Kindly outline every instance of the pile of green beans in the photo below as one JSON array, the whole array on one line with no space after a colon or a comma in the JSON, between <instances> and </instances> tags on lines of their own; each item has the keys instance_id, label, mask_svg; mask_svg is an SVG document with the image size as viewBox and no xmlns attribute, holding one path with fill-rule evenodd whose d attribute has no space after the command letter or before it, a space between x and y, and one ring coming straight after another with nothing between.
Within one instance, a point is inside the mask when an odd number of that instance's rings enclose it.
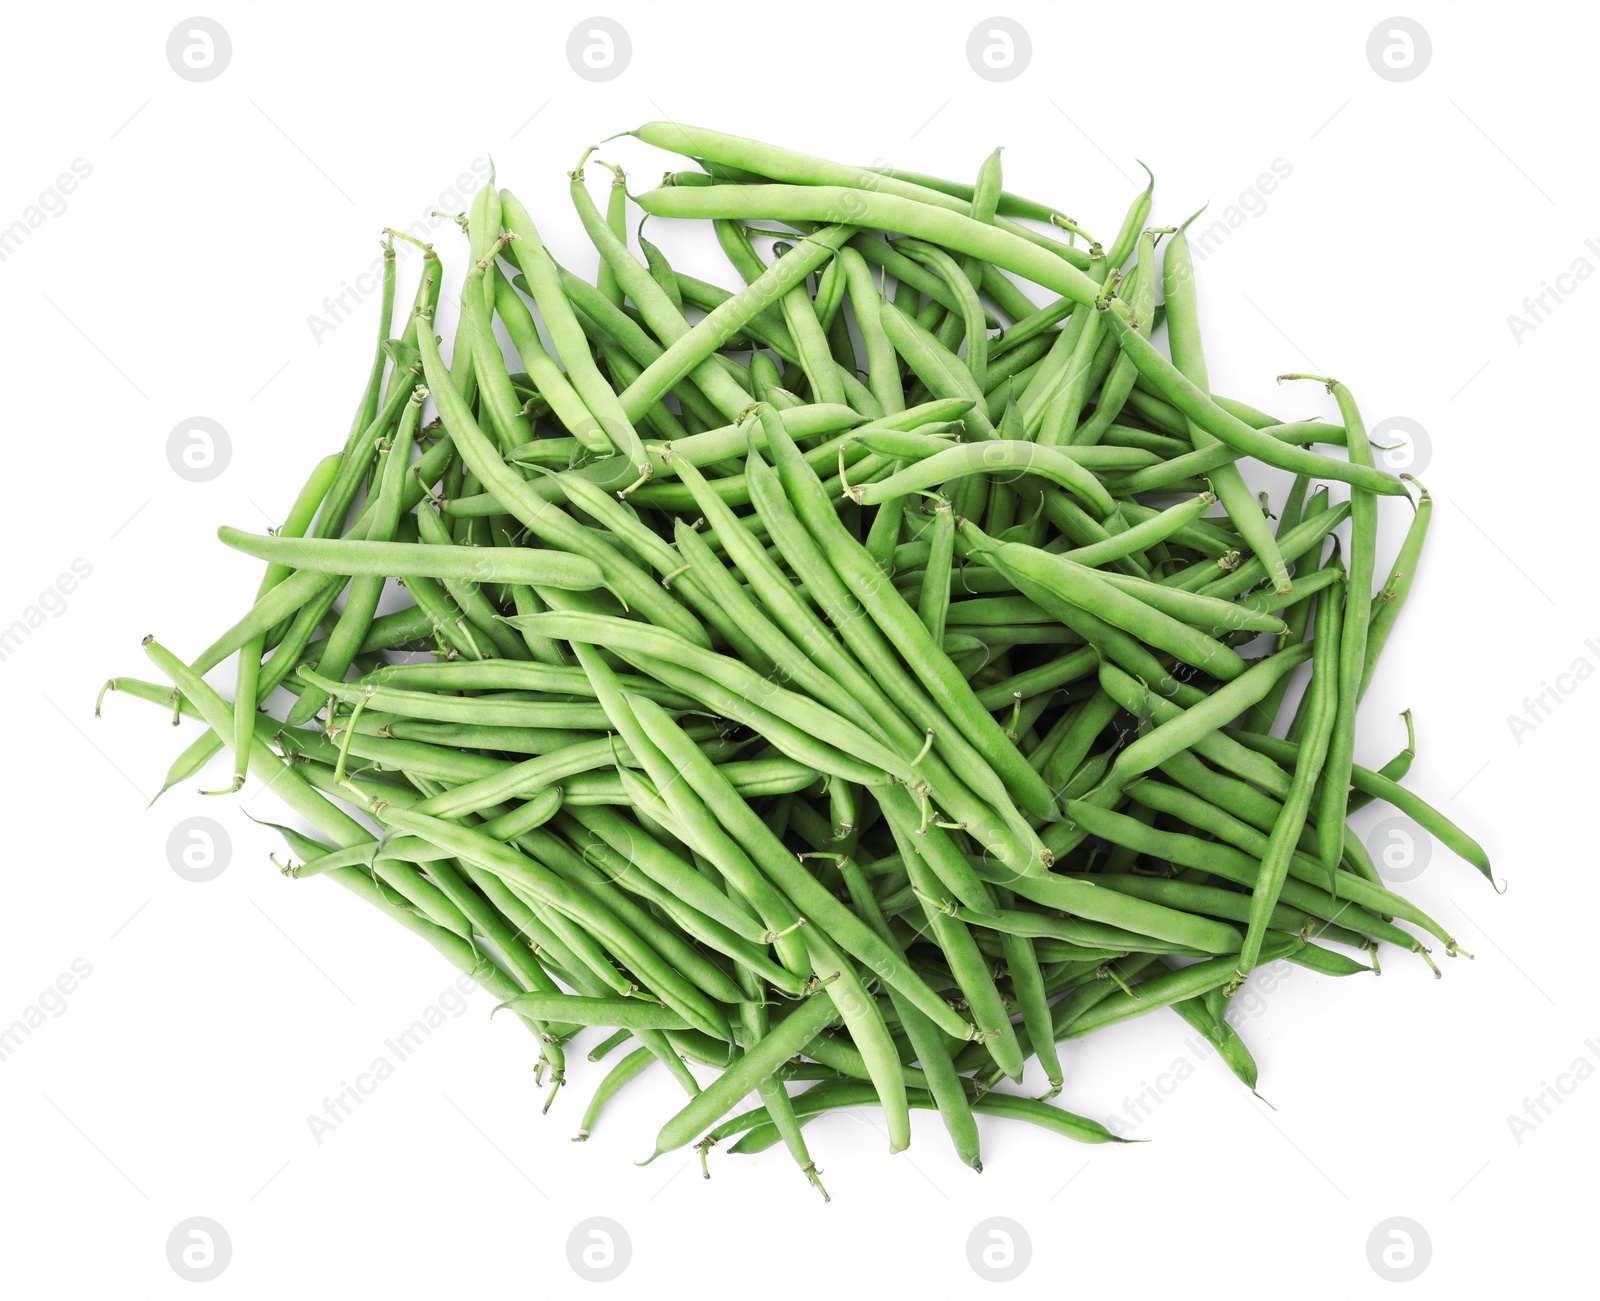
<instances>
[{"instance_id":1,"label":"pile of green beans","mask_svg":"<svg viewBox=\"0 0 1600 1301\"><path fill-rule=\"evenodd\" d=\"M266 782L291 811L288 876L336 880L425 939L533 1032L554 1100L575 1035L606 1030L589 1061L637 1041L598 1081L579 1138L629 1081L659 1062L688 1097L659 1127L652 1156L696 1144L752 1153L781 1141L820 1190L803 1124L833 1108L877 1104L895 1152L909 1144L911 1108L936 1110L961 1161L981 1170L979 1116L1009 1116L1091 1144L1122 1139L1050 1100L1072 1087L1070 1040L1170 1007L1253 1089L1257 1065L1227 1017L1228 999L1262 962L1286 960L1332 977L1379 970L1378 949L1460 952L1441 924L1384 884L1347 818L1370 800L1386 801L1488 877L1484 850L1402 782L1415 744L1377 771L1354 763L1357 708L1416 576L1430 515L1428 493L1379 468L1350 390L1326 378L1340 421L1289 423L1210 390L1185 229L1149 226L1154 178L1108 241L1003 187L998 149L969 184L843 166L710 130L653 122L630 134L694 162L636 200L659 236L669 219L706 221L742 286L731 292L683 274L632 225L623 172L597 202L581 159L569 193L601 269L592 285L558 262L517 198L488 184L461 218L469 246L449 364L436 337L441 255L426 245L413 307L397 319L392 231L374 361L342 448L318 464L277 531L221 529L222 542L267 564L253 603L196 658L145 641L165 685L117 677L107 687L160 704L204 729L170 767L167 789L228 755L234 790ZM1379 570L1377 513L1386 497L1415 508L1400 555ZM1245 477L1256 461L1295 476L1275 504ZM1019 1094L1032 1058L1047 1094ZM235 658L231 694L207 679Z\"/></svg>"}]
</instances>

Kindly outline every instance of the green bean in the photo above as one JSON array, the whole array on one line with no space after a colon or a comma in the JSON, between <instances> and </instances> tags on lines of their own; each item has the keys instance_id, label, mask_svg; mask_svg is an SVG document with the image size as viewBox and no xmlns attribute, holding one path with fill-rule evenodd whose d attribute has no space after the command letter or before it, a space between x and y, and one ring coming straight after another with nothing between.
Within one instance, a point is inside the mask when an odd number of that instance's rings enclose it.
<instances>
[{"instance_id":1,"label":"green bean","mask_svg":"<svg viewBox=\"0 0 1600 1301\"><path fill-rule=\"evenodd\" d=\"M1126 321L1114 311L1102 311L1118 342L1139 368L1192 423L1238 452L1251 455L1267 464L1296 473L1339 480L1381 495L1405 495L1405 487L1397 478L1363 463L1342 462L1282 441L1227 412L1186 378Z\"/></svg>"},{"instance_id":2,"label":"green bean","mask_svg":"<svg viewBox=\"0 0 1600 1301\"><path fill-rule=\"evenodd\" d=\"M620 854L643 874L660 885L664 890L752 944L767 944L773 936L765 926L751 920L748 914L685 862L634 824L604 806L576 807L571 811L573 819L605 845Z\"/></svg>"},{"instance_id":3,"label":"green bean","mask_svg":"<svg viewBox=\"0 0 1600 1301\"><path fill-rule=\"evenodd\" d=\"M1331 713L1331 735L1327 742L1325 763L1317 764L1313 722L1299 762L1303 768L1309 755L1312 768L1322 771L1318 797L1317 844L1325 868L1332 874L1343 855L1350 769L1353 762L1355 716L1363 672L1370 618L1376 547L1377 501L1373 493L1354 487L1351 496L1351 540L1347 579L1348 593L1340 640L1336 690L1327 703ZM1334 380L1322 380L1336 397L1347 433L1351 464L1373 466L1374 460L1360 413L1347 388Z\"/></svg>"},{"instance_id":4,"label":"green bean","mask_svg":"<svg viewBox=\"0 0 1600 1301\"><path fill-rule=\"evenodd\" d=\"M805 1000L708 1087L662 1126L656 1138L655 1151L640 1164L648 1164L660 1155L685 1146L734 1107L740 1099L808 1043L839 1014L826 988Z\"/></svg>"},{"instance_id":5,"label":"green bean","mask_svg":"<svg viewBox=\"0 0 1600 1301\"><path fill-rule=\"evenodd\" d=\"M1394 783L1400 783L1409 771L1415 757L1416 740L1414 723L1411 709L1401 711L1407 731L1407 745L1392 759L1377 771L1378 775ZM1365 792L1353 791L1349 804L1349 812L1354 812L1372 802L1374 796Z\"/></svg>"},{"instance_id":6,"label":"green bean","mask_svg":"<svg viewBox=\"0 0 1600 1301\"><path fill-rule=\"evenodd\" d=\"M1330 509L1311 515L1279 541L1279 548L1286 561L1292 561L1320 546L1323 541L1350 513L1350 503L1342 502ZM1220 577L1213 576L1212 581L1203 584L1200 589L1202 594L1228 599L1249 590L1265 577L1265 569L1257 558L1253 557Z\"/></svg>"},{"instance_id":7,"label":"green bean","mask_svg":"<svg viewBox=\"0 0 1600 1301\"><path fill-rule=\"evenodd\" d=\"M983 259L1078 301L1093 304L1099 287L1068 260L999 225L990 226L954 211L893 193L858 190L836 185L809 185L758 185L658 188L637 197L643 210L659 216L827 221L843 218L853 223L907 234L953 251Z\"/></svg>"},{"instance_id":8,"label":"green bean","mask_svg":"<svg viewBox=\"0 0 1600 1301\"><path fill-rule=\"evenodd\" d=\"M1387 580L1372 601L1362 672L1356 694L1358 702L1370 685L1378 660L1396 624L1400 611L1410 592L1420 560L1432 512L1432 500L1425 487L1408 475L1401 475L1417 485L1418 492L1413 519Z\"/></svg>"},{"instance_id":9,"label":"green bean","mask_svg":"<svg viewBox=\"0 0 1600 1301\"><path fill-rule=\"evenodd\" d=\"M495 294L494 307L536 390L556 418L572 435L575 443L592 451L610 452L612 443L567 375L545 350L530 312L513 285L495 268L492 272ZM506 449L508 455L516 449Z\"/></svg>"},{"instance_id":10,"label":"green bean","mask_svg":"<svg viewBox=\"0 0 1600 1301\"><path fill-rule=\"evenodd\" d=\"M273 773L268 783L292 810L309 821L341 848L371 840L371 836L359 823L327 801L299 778L293 769L272 752L258 734L252 741L252 760L261 770ZM150 636L143 643L147 655L197 709L217 736L234 735L233 710L196 672L180 661Z\"/></svg>"},{"instance_id":11,"label":"green bean","mask_svg":"<svg viewBox=\"0 0 1600 1301\"><path fill-rule=\"evenodd\" d=\"M541 1021L568 1021L584 1026L619 1026L630 1031L678 1029L688 1028L688 1023L669 1008L637 998L603 998L535 992L517 996L501 1005Z\"/></svg>"},{"instance_id":12,"label":"green bean","mask_svg":"<svg viewBox=\"0 0 1600 1301\"><path fill-rule=\"evenodd\" d=\"M875 505L890 497L933 487L973 474L1037 475L1066 489L1103 515L1115 510L1115 504L1089 468L1116 457L1147 455L1135 452L1124 453L1117 449L1045 447L1028 441L995 440L946 448L883 480L856 488L851 495L862 504Z\"/></svg>"},{"instance_id":13,"label":"green bean","mask_svg":"<svg viewBox=\"0 0 1600 1301\"><path fill-rule=\"evenodd\" d=\"M364 429L352 432L342 453L339 471L320 506L309 535L315 538L335 537L344 527L346 518L366 472L386 430L398 420L413 390L416 361L409 347L397 353L397 365L381 409ZM429 308L437 295L430 290L418 293L420 308ZM407 372L405 381L400 380L402 372ZM398 364L400 358L404 359L404 367Z\"/></svg>"},{"instance_id":14,"label":"green bean","mask_svg":"<svg viewBox=\"0 0 1600 1301\"><path fill-rule=\"evenodd\" d=\"M1307 692L1314 693L1305 741L1300 750L1291 785L1261 861L1261 869L1253 895L1248 930L1240 956L1237 979L1242 982L1256 962L1293 853L1306 820L1336 725L1335 717L1341 694L1340 643L1342 623L1340 593L1335 588L1318 598L1312 680ZM1331 877L1338 864L1323 858L1323 865ZM1337 814L1342 832L1344 808L1342 802Z\"/></svg>"},{"instance_id":15,"label":"green bean","mask_svg":"<svg viewBox=\"0 0 1600 1301\"><path fill-rule=\"evenodd\" d=\"M757 511L768 524L782 552L860 663L840 654L827 630L803 609L789 629L796 642L834 674L896 745L916 744L917 733L906 726L907 719L933 736L933 747L919 766L945 808L986 845L1020 859L1034 853L1032 832L1014 813L1008 818L1004 787L986 760L946 718L941 708L920 690L889 643L792 510L773 472L754 452L748 459ZM778 612L777 602L794 599L786 584L763 592L769 607Z\"/></svg>"},{"instance_id":16,"label":"green bean","mask_svg":"<svg viewBox=\"0 0 1600 1301\"><path fill-rule=\"evenodd\" d=\"M920 587L917 607L919 616L933 639L942 642L950 603L950 572L955 542L955 517L947 502L941 501L935 509L930 552Z\"/></svg>"},{"instance_id":17,"label":"green bean","mask_svg":"<svg viewBox=\"0 0 1600 1301\"><path fill-rule=\"evenodd\" d=\"M1262 787L1280 798L1287 793L1291 778L1279 765L1241 743L1243 738L1203 726L1188 729L1199 736L1191 744L1196 753ZM1102 664L1099 676L1101 686L1125 709L1159 727L1180 721L1185 711L1185 706L1149 692L1142 684L1114 665ZM1309 655L1312 647L1304 645L1298 649L1292 647L1278 654L1294 654L1302 663ZM1290 661L1278 661L1278 668L1285 668ZM1186 746L1168 756L1175 757ZM1184 696L1181 687L1175 695Z\"/></svg>"},{"instance_id":18,"label":"green bean","mask_svg":"<svg viewBox=\"0 0 1600 1301\"><path fill-rule=\"evenodd\" d=\"M1158 725L1120 752L1113 766L1112 778L1123 783L1157 766L1174 754L1193 748L1205 737L1215 732L1262 696L1276 679L1310 658L1310 647L1298 646L1288 648L1257 662L1232 682L1210 695L1205 701Z\"/></svg>"},{"instance_id":19,"label":"green bean","mask_svg":"<svg viewBox=\"0 0 1600 1301\"><path fill-rule=\"evenodd\" d=\"M589 1138L604 1107L626 1084L643 1072L656 1058L649 1047L640 1047L623 1058L607 1073L598 1086L580 1121L580 1128L573 1141L584 1141ZM592 1052L589 1060L600 1060Z\"/></svg>"},{"instance_id":20,"label":"green bean","mask_svg":"<svg viewBox=\"0 0 1600 1301\"><path fill-rule=\"evenodd\" d=\"M1200 336L1193 261L1189 248L1185 224L1174 233L1164 254L1163 273L1169 343L1175 370L1202 394L1209 390L1208 372ZM1256 499L1245 484L1236 463L1229 462L1213 469L1211 482L1230 519L1251 550L1260 558L1275 588L1283 593L1290 585L1289 569ZM1188 429L1197 451L1223 441L1191 419Z\"/></svg>"},{"instance_id":21,"label":"green bean","mask_svg":"<svg viewBox=\"0 0 1600 1301\"><path fill-rule=\"evenodd\" d=\"M1000 908L988 916L959 908L953 915L958 919L1005 936L1014 936L1040 941L1054 941L1080 955L1107 953L1123 955L1130 952L1173 951L1170 942L1116 926L1023 909ZM1097 872L1092 878L1057 874L1062 879L1086 881L1090 884L1120 888L1121 877ZM1183 911L1200 911L1180 902L1177 906ZM1161 898L1151 902L1166 903Z\"/></svg>"},{"instance_id":22,"label":"green bean","mask_svg":"<svg viewBox=\"0 0 1600 1301\"><path fill-rule=\"evenodd\" d=\"M558 271L528 213L508 189L500 192L502 219L507 232L515 238L517 260L572 383L605 436L635 474L648 476L648 460L625 407L600 373L588 349L587 342L562 289ZM464 312L475 304L467 296L476 292L475 278L487 268L474 267L463 295Z\"/></svg>"},{"instance_id":23,"label":"green bean","mask_svg":"<svg viewBox=\"0 0 1600 1301\"><path fill-rule=\"evenodd\" d=\"M631 649L650 656L673 659L698 672L715 677L744 694L748 700L819 739L838 745L867 764L882 769L882 775L872 777L864 784L876 784L889 778L914 781L908 763L854 724L804 696L772 684L740 662L702 649L669 631L610 616L555 612L513 618L509 622L569 641Z\"/></svg>"},{"instance_id":24,"label":"green bean","mask_svg":"<svg viewBox=\"0 0 1600 1301\"><path fill-rule=\"evenodd\" d=\"M628 298L632 299L652 331L668 345L687 334L689 327L683 317L681 295L671 274L659 276L640 264L609 228L594 205L584 181L582 165L570 174L569 192L587 233ZM722 368L719 359L708 359L692 372L696 384L724 417L732 418L749 400ZM641 249L647 246L641 235Z\"/></svg>"},{"instance_id":25,"label":"green bean","mask_svg":"<svg viewBox=\"0 0 1600 1301\"><path fill-rule=\"evenodd\" d=\"M1174 535L1190 523L1203 517L1216 498L1210 493L1203 493L1193 498L1152 516L1097 543L1067 550L1059 553L1065 558L1087 567L1099 567L1109 561L1140 552Z\"/></svg>"},{"instance_id":26,"label":"green bean","mask_svg":"<svg viewBox=\"0 0 1600 1301\"><path fill-rule=\"evenodd\" d=\"M849 226L830 226L800 241L793 250L778 259L757 279L716 307L665 350L620 396L625 410L646 411L741 328L834 255L852 231Z\"/></svg>"},{"instance_id":27,"label":"green bean","mask_svg":"<svg viewBox=\"0 0 1600 1301\"><path fill-rule=\"evenodd\" d=\"M235 699L243 705L236 713L233 741L235 761L233 790L241 789L248 776L253 737L253 703L257 701L262 657L265 649L265 632L240 647L235 684ZM337 474L341 458L335 455L320 461L301 490L277 535L291 538L304 536ZM269 564L258 588L257 601L290 576L292 569L284 564ZM392 241L386 254L385 300L393 298ZM369 387L375 405L377 380L381 378L383 356L381 349ZM221 735L213 732L199 742L202 748L209 746L212 754L221 747ZM386 340L389 326L388 314L385 310L381 333Z\"/></svg>"},{"instance_id":28,"label":"green bean","mask_svg":"<svg viewBox=\"0 0 1600 1301\"><path fill-rule=\"evenodd\" d=\"M1093 879L1104 886L1133 896L1184 910L1237 922L1248 922L1251 908L1251 897L1238 891L1176 879L1144 876L1131 873L1094 873ZM1271 930L1287 932L1299 931L1317 924L1310 914L1280 903L1270 909Z\"/></svg>"},{"instance_id":29,"label":"green bean","mask_svg":"<svg viewBox=\"0 0 1600 1301\"><path fill-rule=\"evenodd\" d=\"M1056 1022L1059 1038L1079 1038L1100 1029L1201 994L1210 989L1227 984L1233 975L1230 958L1213 958L1139 982L1133 994L1112 995L1065 1024ZM1263 959L1270 961L1285 957L1307 942L1296 936L1274 936L1263 949Z\"/></svg>"},{"instance_id":30,"label":"green bean","mask_svg":"<svg viewBox=\"0 0 1600 1301\"><path fill-rule=\"evenodd\" d=\"M1234 651L1179 620L1103 581L1094 570L1041 550L1012 543L994 543L968 522L962 526L963 535L981 550L982 561L1004 574L1025 593L1059 618L1062 605L1076 607L1224 680L1233 680L1245 672L1244 663Z\"/></svg>"},{"instance_id":31,"label":"green bean","mask_svg":"<svg viewBox=\"0 0 1600 1301\"><path fill-rule=\"evenodd\" d=\"M899 368L890 342L883 329L880 310L881 300L863 256L853 244L840 249L839 259L829 265L842 267L857 325L861 334L866 354L869 387L885 412L894 412L906 409Z\"/></svg>"},{"instance_id":32,"label":"green bean","mask_svg":"<svg viewBox=\"0 0 1600 1301\"><path fill-rule=\"evenodd\" d=\"M971 1098L971 1109L978 1114L994 1115L1029 1122L1080 1143L1119 1143L1128 1141L1115 1135L1098 1122L1074 1114L1040 1100L989 1091ZM868 1104L875 1100L868 1090L854 1082L819 1085L794 1099L796 1114L807 1120L831 1110ZM753 1121L745 1134L730 1150L742 1154L759 1152L779 1140L774 1126ZM938 1105L930 1093L908 1091L908 1103L912 1108L933 1109Z\"/></svg>"},{"instance_id":33,"label":"green bean","mask_svg":"<svg viewBox=\"0 0 1600 1301\"><path fill-rule=\"evenodd\" d=\"M981 1173L980 1138L970 1105L943 1036L938 1027L892 986L887 987L888 995L909 1038L928 1083L928 1087L960 1159ZM855 908L900 961L906 959L859 867L848 858L841 863L841 872Z\"/></svg>"},{"instance_id":34,"label":"green bean","mask_svg":"<svg viewBox=\"0 0 1600 1301\"><path fill-rule=\"evenodd\" d=\"M1207 1038L1231 1071L1254 1092L1258 1080L1258 1068L1247 1047L1232 1026L1222 1017L1213 1017L1206 1005L1213 995L1207 995L1174 1002L1169 1006L1189 1024Z\"/></svg>"},{"instance_id":35,"label":"green bean","mask_svg":"<svg viewBox=\"0 0 1600 1301\"><path fill-rule=\"evenodd\" d=\"M1352 764L1351 779L1354 788L1384 800L1419 823L1422 827L1491 880L1493 876L1488 856L1481 846L1441 812L1414 793L1374 771ZM1237 733L1234 738L1249 748L1282 763L1290 763L1296 760L1300 747L1294 743L1269 737Z\"/></svg>"},{"instance_id":36,"label":"green bean","mask_svg":"<svg viewBox=\"0 0 1600 1301\"><path fill-rule=\"evenodd\" d=\"M858 194L881 190L959 213L969 211L972 205L948 189L948 182L936 187L921 183L927 179L885 169L849 167L740 137L674 122L651 122L629 133L648 143L739 168L758 176L802 182L806 187L860 187ZM995 218L997 227L1052 251L1053 255L1078 267L1089 264L1085 254L1003 218ZM873 221L871 225L888 225L892 230L893 224ZM948 246L947 240L933 241Z\"/></svg>"},{"instance_id":37,"label":"green bean","mask_svg":"<svg viewBox=\"0 0 1600 1301\"><path fill-rule=\"evenodd\" d=\"M1167 460L1161 464L1116 476L1108 484L1120 498L1161 490L1178 491L1183 482L1199 476L1209 476L1220 466L1232 463L1246 454L1226 443L1219 443ZM1345 437L1343 429L1319 421L1264 426L1259 432L1286 443L1305 444L1316 442L1343 446Z\"/></svg>"},{"instance_id":38,"label":"green bean","mask_svg":"<svg viewBox=\"0 0 1600 1301\"><path fill-rule=\"evenodd\" d=\"M814 474L804 464L776 414L764 407L760 416L777 459L777 467L797 511L839 577L856 586L856 592L880 629L898 644L914 672L1022 803L1037 816L1046 816L1054 806L1042 782L980 704L967 681L950 662L905 601L888 586L860 546L842 527Z\"/></svg>"},{"instance_id":39,"label":"green bean","mask_svg":"<svg viewBox=\"0 0 1600 1301\"><path fill-rule=\"evenodd\" d=\"M500 497L507 511L548 544L587 558L599 566L607 586L635 608L699 644L709 644L702 628L685 610L608 545L591 537L560 509L534 495L524 480L508 468L477 426L469 408L456 395L428 330L421 330L417 336L429 384L445 424L473 472Z\"/></svg>"},{"instance_id":40,"label":"green bean","mask_svg":"<svg viewBox=\"0 0 1600 1301\"><path fill-rule=\"evenodd\" d=\"M980 703L992 710L1006 705L1018 694L1025 699L1050 692L1094 673L1099 658L1092 647L1084 647L1002 680L977 692Z\"/></svg>"},{"instance_id":41,"label":"green bean","mask_svg":"<svg viewBox=\"0 0 1600 1301\"><path fill-rule=\"evenodd\" d=\"M470 859L521 888L539 902L568 916L602 941L664 1003L683 1014L692 1026L716 1037L730 1037L724 1014L609 912L586 895L511 846L505 845L478 831L388 804L372 810L382 823L409 832L450 851L453 856Z\"/></svg>"},{"instance_id":42,"label":"green bean","mask_svg":"<svg viewBox=\"0 0 1600 1301\"><path fill-rule=\"evenodd\" d=\"M304 571L384 576L399 572L437 578L458 578L481 582L527 582L573 590L590 590L604 583L600 567L584 557L532 548L442 547L421 544L335 539L300 539L275 535L253 535L223 525L217 535L227 545L263 559L278 559Z\"/></svg>"},{"instance_id":43,"label":"green bean","mask_svg":"<svg viewBox=\"0 0 1600 1301\"><path fill-rule=\"evenodd\" d=\"M1237 602L1231 602L1115 572L1096 571L1100 581L1132 595L1161 612L1214 635L1245 631L1283 633L1285 621L1271 614L1257 612L1248 599Z\"/></svg>"},{"instance_id":44,"label":"green bean","mask_svg":"<svg viewBox=\"0 0 1600 1301\"><path fill-rule=\"evenodd\" d=\"M964 1038L969 1026L895 958L873 931L842 905L784 850L780 843L725 780L686 739L664 710L640 696L628 700L639 720L685 780L756 861L762 871L812 921L855 958L871 967L881 979L897 988L947 1033Z\"/></svg>"},{"instance_id":45,"label":"green bean","mask_svg":"<svg viewBox=\"0 0 1600 1301\"><path fill-rule=\"evenodd\" d=\"M1094 835L1135 848L1140 853L1199 870L1253 889L1259 877L1259 856L1182 833L1159 831L1129 817L1082 803L1072 813ZM1400 898L1349 874L1342 874L1339 898L1320 888L1321 864L1303 855L1292 856L1281 898L1291 906L1375 938L1389 939L1410 949L1416 945L1409 935L1362 911L1352 915L1350 908L1388 910L1392 901ZM1415 920L1426 915L1398 900L1402 910L1413 914L1404 918L1432 930L1432 921Z\"/></svg>"},{"instance_id":46,"label":"green bean","mask_svg":"<svg viewBox=\"0 0 1600 1301\"><path fill-rule=\"evenodd\" d=\"M392 440L377 449L381 466L377 505L367 533L368 543L389 541L397 530L401 512L401 496L426 389L414 388ZM343 677L372 623L386 580L386 574L368 574L351 582L344 607L318 660L318 671L329 677ZM288 718L291 723L315 715L326 699L322 693L313 691L308 699L303 696ZM244 700L249 693L238 691L235 699ZM282 529L273 537L284 538Z\"/></svg>"},{"instance_id":47,"label":"green bean","mask_svg":"<svg viewBox=\"0 0 1600 1301\"><path fill-rule=\"evenodd\" d=\"M523 661L498 660L477 662L449 661L389 664L349 685L382 686L408 690L431 689L452 692L487 691L514 691L595 696L595 688L581 668L573 666L556 666ZM693 709L692 701L641 675L624 675L621 680L632 690L645 694L675 710Z\"/></svg>"},{"instance_id":48,"label":"green bean","mask_svg":"<svg viewBox=\"0 0 1600 1301\"><path fill-rule=\"evenodd\" d=\"M1163 940L1183 948L1210 953L1229 953L1237 951L1239 936L1231 927L1118 895L1091 882L1071 880L1057 873L1039 877L1015 877L1004 882L1009 888L1029 901L1092 921ZM1086 813L1094 807L1080 800L1069 801L1067 815L1076 819L1079 811Z\"/></svg>"}]
</instances>

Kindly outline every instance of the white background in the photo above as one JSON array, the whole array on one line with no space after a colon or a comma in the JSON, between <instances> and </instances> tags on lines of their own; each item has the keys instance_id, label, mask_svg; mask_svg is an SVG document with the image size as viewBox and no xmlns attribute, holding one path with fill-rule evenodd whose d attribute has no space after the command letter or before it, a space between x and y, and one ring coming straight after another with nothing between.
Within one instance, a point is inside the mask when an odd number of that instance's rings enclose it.
<instances>
[{"instance_id":1,"label":"white background","mask_svg":"<svg viewBox=\"0 0 1600 1301\"><path fill-rule=\"evenodd\" d=\"M9 404L0 623L22 617L77 559L93 569L0 664L10 754L0 1027L23 1015L77 958L93 970L0 1067L6 1138L0 1266L8 1296L192 1296L165 1256L173 1226L203 1215L226 1229L233 1260L203 1296L677 1297L698 1293L1061 1297L1156 1286L1208 1298L1286 1286L1308 1296L1482 1297L1592 1288L1592 1159L1600 1127L1593 737L1600 687L1569 677L1558 709L1518 740L1506 720L1577 661L1600 666L1592 508L1600 462L1592 381L1600 287L1588 278L1519 342L1507 318L1579 260L1600 268L1600 201L1591 138L1596 21L1572 6L1419 5L1405 11L1432 36L1431 64L1405 84L1381 79L1365 55L1382 7L1009 5L1033 41L1030 66L1005 84L977 77L964 52L979 10L951 5L609 6L632 38L631 64L605 85L575 75L564 49L583 8L389 3L220 5L206 10L232 37L231 63L209 83L181 80L164 54L181 9L137 4L11 14L0 225L20 219L78 158L92 173L0 262ZM639 1080L585 1146L568 1142L600 1070L575 1055L569 1092L542 1118L529 1037L478 994L320 1145L306 1120L450 986L454 971L413 939L331 884L282 880L270 864L272 801L204 799L187 785L146 810L182 734L146 704L115 696L95 721L94 689L111 672L152 677L138 643L150 631L188 658L243 607L260 568L216 543L215 526L276 523L310 464L342 441L370 353L375 304L317 341L307 320L371 263L379 228L467 206L454 180L489 153L565 261L593 266L566 196L566 170L597 137L663 116L750 133L820 154L968 177L1002 143L1008 183L1110 233L1148 162L1157 174L1156 220L1232 203L1280 158L1293 173L1199 268L1214 389L1296 417L1333 411L1320 388L1273 389L1278 371L1316 369L1348 381L1372 423L1407 416L1429 431L1435 516L1425 569L1364 709L1358 758L1380 764L1400 747L1399 709L1416 710L1421 744L1411 783L1479 834L1509 887L1503 897L1441 847L1408 890L1475 952L1434 981L1418 959L1388 952L1382 977L1327 981L1300 969L1238 1011L1273 1109L1255 1100L1166 1013L1069 1045L1066 1106L1104 1119L1150 1086L1166 1089L1129 1148L1090 1148L985 1121L985 1174L957 1165L933 1116L917 1113L913 1148L892 1160L872 1114L839 1115L807 1131L835 1200L825 1206L782 1155L716 1158L708 1184L681 1154L635 1169L676 1096L660 1073ZM233 857L218 880L193 885L168 867L167 835L195 814L227 826ZM195 414L221 422L232 439L227 472L195 485L168 468L167 434ZM568 1266L568 1233L594 1215L623 1225L633 1257L618 1281L596 1285ZM967 1263L968 1234L996 1215L1023 1226L1033 1258L1016 1282L984 1282ZM1432 1260L1415 1282L1392 1284L1368 1264L1368 1235L1396 1215L1423 1226ZM654 231L682 266L730 282L706 234ZM624 139L605 147L643 189L671 160ZM1555 1085L1572 1091L1518 1139L1507 1118ZM458 275L465 241L442 225L438 248Z\"/></svg>"}]
</instances>

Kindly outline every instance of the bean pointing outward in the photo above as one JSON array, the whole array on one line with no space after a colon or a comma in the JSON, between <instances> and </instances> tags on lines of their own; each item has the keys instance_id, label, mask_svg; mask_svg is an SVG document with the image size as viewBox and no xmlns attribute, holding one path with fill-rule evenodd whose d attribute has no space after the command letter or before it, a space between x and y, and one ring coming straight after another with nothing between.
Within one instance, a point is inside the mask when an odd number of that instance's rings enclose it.
<instances>
[{"instance_id":1,"label":"bean pointing outward","mask_svg":"<svg viewBox=\"0 0 1600 1301\"><path fill-rule=\"evenodd\" d=\"M300 539L249 534L225 526L217 531L223 543L256 557L322 573L377 576L410 575L488 582L523 583L573 590L590 590L604 586L605 579L598 565L584 557L561 552L521 547L442 547L411 543L349 541L342 539Z\"/></svg>"}]
</instances>

